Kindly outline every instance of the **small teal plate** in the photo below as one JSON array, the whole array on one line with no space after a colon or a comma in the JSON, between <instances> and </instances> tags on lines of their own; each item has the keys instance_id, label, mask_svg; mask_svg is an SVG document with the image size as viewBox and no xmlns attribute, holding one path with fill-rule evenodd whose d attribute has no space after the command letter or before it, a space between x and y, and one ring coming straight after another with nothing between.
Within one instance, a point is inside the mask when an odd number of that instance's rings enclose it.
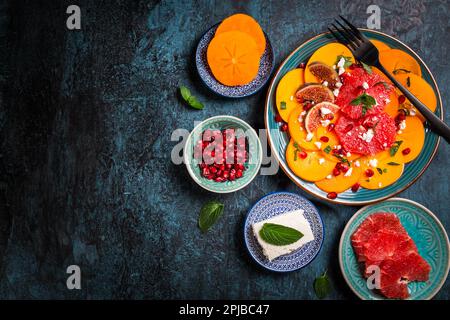
<instances>
[{"instance_id":1,"label":"small teal plate","mask_svg":"<svg viewBox=\"0 0 450 320\"><path fill-rule=\"evenodd\" d=\"M206 119L195 127L188 137L184 149L184 161L190 175L194 181L206 190L217 193L230 193L241 189L248 185L258 174L262 160L262 147L257 134L253 128L246 122L236 117L224 115L220 115ZM246 169L242 177L233 181L217 182L202 177L199 166L199 162L194 157L194 146L201 137L202 132L208 129L217 129L222 130L228 128L241 129L246 135L248 143L248 151L249 159L245 165Z\"/></svg>"},{"instance_id":2,"label":"small teal plate","mask_svg":"<svg viewBox=\"0 0 450 320\"><path fill-rule=\"evenodd\" d=\"M247 84L242 86L233 86L233 87L224 85L217 81L213 75L207 61L207 50L208 46L215 34L218 24L217 24L212 27L203 35L198 44L196 51L196 66L200 77L206 86L214 92L222 96L230 98L240 98L252 95L260 90L268 81L272 73L274 66L275 58L273 49L267 34L265 34L266 40L266 48L261 58L257 77L254 80Z\"/></svg>"},{"instance_id":3,"label":"small teal plate","mask_svg":"<svg viewBox=\"0 0 450 320\"><path fill-rule=\"evenodd\" d=\"M378 212L386 212L395 213L399 218L402 224L417 246L420 255L428 262L431 267L430 277L427 282L413 282L408 285L410 293L410 300L424 300L431 299L440 289L446 280L449 270L450 263L449 256L449 240L445 230L438 218L429 210L423 206L413 201L400 198L393 198L386 201L364 207L354 214L347 224L341 236L339 248L339 261L341 270L346 281L354 293L360 298L366 300L378 300L386 298L367 288L366 281L362 275L360 267L351 244L351 236L363 221L371 214Z\"/></svg>"},{"instance_id":4,"label":"small teal plate","mask_svg":"<svg viewBox=\"0 0 450 320\"><path fill-rule=\"evenodd\" d=\"M256 262L263 267L272 271L281 272L287 272L296 270L302 268L307 265L316 257L320 250L324 239L324 229L322 220L315 206L308 200L297 194L286 192L275 192L267 195L259 200L249 211L245 222L244 231L245 243L250 254ZM302 247L298 250L270 261L265 257L260 246L255 237L252 230L252 224L256 223L281 214L298 209L303 209L305 218L310 224L315 239Z\"/></svg>"},{"instance_id":5,"label":"small teal plate","mask_svg":"<svg viewBox=\"0 0 450 320\"><path fill-rule=\"evenodd\" d=\"M327 193L321 190L313 183L305 181L296 176L293 171L289 168L286 161L285 152L289 139L288 134L279 130L279 124L274 120L277 110L275 100L275 96L276 88L281 78L289 71L298 67L300 63L307 62L310 56L319 48L329 43L336 42L332 36L328 33L322 33L308 40L301 45L290 54L281 65L275 74L268 90L265 109L265 125L268 132L268 138L273 154L279 162L281 167L292 181L301 188L313 195L326 201L350 205L360 205L372 203L389 198L411 186L423 173L429 165L434 157L439 143L439 137L428 129L425 130L425 139L424 146L419 156L413 161L405 166L405 169L401 177L393 184L385 188L377 190L370 190L361 188L358 192L354 193L349 190L339 194L337 198L333 200L327 199ZM435 92L437 99L436 115L442 119L443 115L442 102L437 85L429 69L416 53L402 42L390 36L380 32L364 29L360 29L368 38L381 41L393 48L401 49L417 59L422 69L422 76L431 86Z\"/></svg>"}]
</instances>

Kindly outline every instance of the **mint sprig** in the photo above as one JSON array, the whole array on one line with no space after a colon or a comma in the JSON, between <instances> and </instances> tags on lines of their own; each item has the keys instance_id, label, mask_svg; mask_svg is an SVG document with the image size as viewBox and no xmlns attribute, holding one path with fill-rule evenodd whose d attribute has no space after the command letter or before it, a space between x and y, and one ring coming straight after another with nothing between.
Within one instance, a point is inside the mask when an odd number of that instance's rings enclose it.
<instances>
[{"instance_id":1,"label":"mint sprig","mask_svg":"<svg viewBox=\"0 0 450 320\"><path fill-rule=\"evenodd\" d=\"M364 69L368 74L372 74L372 70L371 66L368 65L361 61L361 64Z\"/></svg>"},{"instance_id":2,"label":"mint sprig","mask_svg":"<svg viewBox=\"0 0 450 320\"><path fill-rule=\"evenodd\" d=\"M349 67L350 67L350 64L351 66L353 62L352 61L352 57L350 56L339 55L336 60L335 65L337 65L341 59L342 58L343 58L345 62L344 63L343 68L345 69Z\"/></svg>"},{"instance_id":3,"label":"mint sprig","mask_svg":"<svg viewBox=\"0 0 450 320\"><path fill-rule=\"evenodd\" d=\"M373 108L374 105L376 105L376 101L374 97L371 96L364 92L364 93L359 96L353 100L352 100L350 104L353 106L357 106L361 105L362 109L362 115L365 115L367 111L368 110L372 108Z\"/></svg>"},{"instance_id":4,"label":"mint sprig","mask_svg":"<svg viewBox=\"0 0 450 320\"><path fill-rule=\"evenodd\" d=\"M187 104L193 108L198 110L202 110L204 107L204 105L194 96L193 96L188 88L184 86L180 86L180 92L183 99Z\"/></svg>"}]
</instances>

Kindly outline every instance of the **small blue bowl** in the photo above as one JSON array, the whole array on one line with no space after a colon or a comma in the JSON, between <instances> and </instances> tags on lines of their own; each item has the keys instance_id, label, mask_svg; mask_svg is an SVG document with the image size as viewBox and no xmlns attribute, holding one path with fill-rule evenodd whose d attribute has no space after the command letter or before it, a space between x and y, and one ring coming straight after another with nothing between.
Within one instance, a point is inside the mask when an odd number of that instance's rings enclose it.
<instances>
[{"instance_id":1,"label":"small blue bowl","mask_svg":"<svg viewBox=\"0 0 450 320\"><path fill-rule=\"evenodd\" d=\"M207 61L207 49L215 34L218 24L217 24L212 27L201 37L196 50L196 66L200 77L206 86L214 92L221 96L229 98L240 98L249 96L257 92L266 84L270 77L274 68L275 57L273 49L267 34L265 34L266 40L266 48L260 60L260 65L257 77L248 84L241 86L226 86L217 81L212 73Z\"/></svg>"},{"instance_id":2,"label":"small blue bowl","mask_svg":"<svg viewBox=\"0 0 450 320\"><path fill-rule=\"evenodd\" d=\"M297 194L286 192L275 192L267 195L260 199L249 211L245 222L244 231L245 244L250 254L256 262L266 269L277 272L290 272L304 267L310 263L317 255L320 251L324 238L324 228L322 220L315 206L308 200ZM282 256L270 261L265 257L259 244L253 233L252 224L265 220L284 213L299 209L303 209L305 218L310 224L315 239L292 253Z\"/></svg>"}]
</instances>

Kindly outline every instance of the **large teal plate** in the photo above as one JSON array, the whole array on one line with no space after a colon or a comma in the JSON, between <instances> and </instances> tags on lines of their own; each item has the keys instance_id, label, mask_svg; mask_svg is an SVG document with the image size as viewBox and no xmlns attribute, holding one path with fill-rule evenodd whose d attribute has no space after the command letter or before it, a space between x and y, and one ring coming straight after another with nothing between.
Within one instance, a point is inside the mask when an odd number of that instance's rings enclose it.
<instances>
[{"instance_id":1,"label":"large teal plate","mask_svg":"<svg viewBox=\"0 0 450 320\"><path fill-rule=\"evenodd\" d=\"M330 201L326 196L326 193L315 186L315 184L303 180L296 176L289 168L286 161L285 152L289 139L288 134L280 131L279 126L274 119L276 114L275 95L277 85L281 78L289 71L298 67L300 63L307 62L308 58L319 48L324 45L335 41L329 33L323 33L305 42L290 54L281 65L274 76L269 88L266 99L265 112L265 125L268 130L268 139L273 153L279 162L281 167L293 182L306 191L317 197ZM423 173L431 162L437 150L440 138L428 129L426 129L425 140L424 146L419 156L413 161L405 166L404 172L400 179L393 184L385 188L377 190L360 189L357 193L353 193L349 190L339 194L337 198L331 202L349 205L358 205L367 204L383 200L393 196L404 190L414 183ZM368 38L382 41L391 47L403 50L413 56L420 63L422 71L422 77L431 85L435 92L437 97L437 105L436 114L443 120L443 115L442 102L438 87L429 69L419 56L410 48L398 40L390 36L380 32L364 29L360 29Z\"/></svg>"},{"instance_id":2,"label":"large teal plate","mask_svg":"<svg viewBox=\"0 0 450 320\"><path fill-rule=\"evenodd\" d=\"M346 281L354 293L362 299L369 300L377 300L384 298L382 296L367 288L365 279L363 277L350 241L351 236L362 222L371 214L378 212L388 212L395 213L399 218L402 224L417 246L420 255L428 262L431 267L430 276L428 282L415 282L408 284L411 300L423 300L430 299L437 293L444 283L448 275L450 262L449 257L449 242L448 237L444 228L436 216L429 210L423 206L413 201L400 198L394 198L372 205L367 206L359 210L348 222L342 234L339 247L339 261L342 273Z\"/></svg>"}]
</instances>

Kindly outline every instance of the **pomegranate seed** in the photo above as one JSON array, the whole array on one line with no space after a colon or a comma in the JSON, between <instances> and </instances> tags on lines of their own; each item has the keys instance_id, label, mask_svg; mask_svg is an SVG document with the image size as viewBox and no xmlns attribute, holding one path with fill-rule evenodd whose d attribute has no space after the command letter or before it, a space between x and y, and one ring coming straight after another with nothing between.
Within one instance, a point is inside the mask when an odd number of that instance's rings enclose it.
<instances>
[{"instance_id":1,"label":"pomegranate seed","mask_svg":"<svg viewBox=\"0 0 450 320\"><path fill-rule=\"evenodd\" d=\"M359 183L355 183L351 188L352 192L354 192L354 193L358 191L360 187L360 184Z\"/></svg>"},{"instance_id":2,"label":"pomegranate seed","mask_svg":"<svg viewBox=\"0 0 450 320\"><path fill-rule=\"evenodd\" d=\"M243 171L241 170L237 170L235 176L237 177L235 178L239 178L242 177L243 173Z\"/></svg>"},{"instance_id":3,"label":"pomegranate seed","mask_svg":"<svg viewBox=\"0 0 450 320\"><path fill-rule=\"evenodd\" d=\"M217 172L217 168L213 166L211 166L209 170L210 170L210 173L215 174Z\"/></svg>"},{"instance_id":4,"label":"pomegranate seed","mask_svg":"<svg viewBox=\"0 0 450 320\"><path fill-rule=\"evenodd\" d=\"M219 168L221 171L225 170L225 165L223 164L222 163L219 167Z\"/></svg>"},{"instance_id":5,"label":"pomegranate seed","mask_svg":"<svg viewBox=\"0 0 450 320\"><path fill-rule=\"evenodd\" d=\"M331 192L327 194L327 198L330 199L336 199L337 197L337 193L335 192Z\"/></svg>"},{"instance_id":6,"label":"pomegranate seed","mask_svg":"<svg viewBox=\"0 0 450 320\"><path fill-rule=\"evenodd\" d=\"M400 122L406 119L406 115L402 112L398 114L396 118L396 121L397 119L399 123Z\"/></svg>"},{"instance_id":7,"label":"pomegranate seed","mask_svg":"<svg viewBox=\"0 0 450 320\"><path fill-rule=\"evenodd\" d=\"M365 173L367 177L372 177L374 175L374 171L373 170L369 168L370 169L366 169Z\"/></svg>"},{"instance_id":8,"label":"pomegranate seed","mask_svg":"<svg viewBox=\"0 0 450 320\"><path fill-rule=\"evenodd\" d=\"M305 151L301 151L299 154L299 156L301 159L305 159L307 157L307 153Z\"/></svg>"},{"instance_id":9,"label":"pomegranate seed","mask_svg":"<svg viewBox=\"0 0 450 320\"><path fill-rule=\"evenodd\" d=\"M280 128L280 129L282 132L286 132L288 129L288 125L285 123L283 123Z\"/></svg>"},{"instance_id":10,"label":"pomegranate seed","mask_svg":"<svg viewBox=\"0 0 450 320\"><path fill-rule=\"evenodd\" d=\"M275 117L275 121L278 123L283 122L283 120L279 114L278 113Z\"/></svg>"},{"instance_id":11,"label":"pomegranate seed","mask_svg":"<svg viewBox=\"0 0 450 320\"><path fill-rule=\"evenodd\" d=\"M342 166L342 163L340 162L338 162L335 166L336 169L340 170Z\"/></svg>"},{"instance_id":12,"label":"pomegranate seed","mask_svg":"<svg viewBox=\"0 0 450 320\"><path fill-rule=\"evenodd\" d=\"M226 164L225 167L227 169L231 169L232 165L230 164Z\"/></svg>"},{"instance_id":13,"label":"pomegranate seed","mask_svg":"<svg viewBox=\"0 0 450 320\"><path fill-rule=\"evenodd\" d=\"M336 125L332 123L328 125L327 130L330 132L334 130L335 126Z\"/></svg>"},{"instance_id":14,"label":"pomegranate seed","mask_svg":"<svg viewBox=\"0 0 450 320\"><path fill-rule=\"evenodd\" d=\"M404 155L408 155L411 151L411 149L409 148L404 148L406 149L402 150L402 154Z\"/></svg>"},{"instance_id":15,"label":"pomegranate seed","mask_svg":"<svg viewBox=\"0 0 450 320\"><path fill-rule=\"evenodd\" d=\"M207 178L205 179L211 180L215 178L215 176L213 175L208 175L204 177Z\"/></svg>"},{"instance_id":16,"label":"pomegranate seed","mask_svg":"<svg viewBox=\"0 0 450 320\"><path fill-rule=\"evenodd\" d=\"M304 111L307 111L312 108L313 105L312 104L308 102L309 103L305 103L303 106Z\"/></svg>"},{"instance_id":17,"label":"pomegranate seed","mask_svg":"<svg viewBox=\"0 0 450 320\"><path fill-rule=\"evenodd\" d=\"M306 65L305 62L301 62L303 63L300 63L299 68L300 68L304 69Z\"/></svg>"},{"instance_id":18,"label":"pomegranate seed","mask_svg":"<svg viewBox=\"0 0 450 320\"><path fill-rule=\"evenodd\" d=\"M224 171L222 175L222 176L224 179L228 179L229 175L229 171Z\"/></svg>"},{"instance_id":19,"label":"pomegranate seed","mask_svg":"<svg viewBox=\"0 0 450 320\"><path fill-rule=\"evenodd\" d=\"M325 115L324 114L323 119L327 120L331 120L330 121L334 119L334 115L330 113Z\"/></svg>"},{"instance_id":20,"label":"pomegranate seed","mask_svg":"<svg viewBox=\"0 0 450 320\"><path fill-rule=\"evenodd\" d=\"M322 136L321 138L320 136L320 140L323 142L328 142L329 140L330 139L326 136Z\"/></svg>"},{"instance_id":21,"label":"pomegranate seed","mask_svg":"<svg viewBox=\"0 0 450 320\"><path fill-rule=\"evenodd\" d=\"M398 98L398 102L399 104L403 104L406 100L406 97L404 95L400 95Z\"/></svg>"},{"instance_id":22,"label":"pomegranate seed","mask_svg":"<svg viewBox=\"0 0 450 320\"><path fill-rule=\"evenodd\" d=\"M344 172L344 173L348 171L349 170L349 166L345 164L342 164L340 170Z\"/></svg>"},{"instance_id":23,"label":"pomegranate seed","mask_svg":"<svg viewBox=\"0 0 450 320\"><path fill-rule=\"evenodd\" d=\"M235 174L231 174L230 172L230 175L228 179L230 181L234 181L235 179Z\"/></svg>"},{"instance_id":24,"label":"pomegranate seed","mask_svg":"<svg viewBox=\"0 0 450 320\"><path fill-rule=\"evenodd\" d=\"M214 181L217 182L223 182L224 181L222 177L219 176L219 177L214 178Z\"/></svg>"},{"instance_id":25,"label":"pomegranate seed","mask_svg":"<svg viewBox=\"0 0 450 320\"><path fill-rule=\"evenodd\" d=\"M333 171L333 175L336 176L340 175L340 170L338 168L334 168Z\"/></svg>"},{"instance_id":26,"label":"pomegranate seed","mask_svg":"<svg viewBox=\"0 0 450 320\"><path fill-rule=\"evenodd\" d=\"M344 132L346 133L353 129L353 124L348 124L345 128Z\"/></svg>"}]
</instances>

